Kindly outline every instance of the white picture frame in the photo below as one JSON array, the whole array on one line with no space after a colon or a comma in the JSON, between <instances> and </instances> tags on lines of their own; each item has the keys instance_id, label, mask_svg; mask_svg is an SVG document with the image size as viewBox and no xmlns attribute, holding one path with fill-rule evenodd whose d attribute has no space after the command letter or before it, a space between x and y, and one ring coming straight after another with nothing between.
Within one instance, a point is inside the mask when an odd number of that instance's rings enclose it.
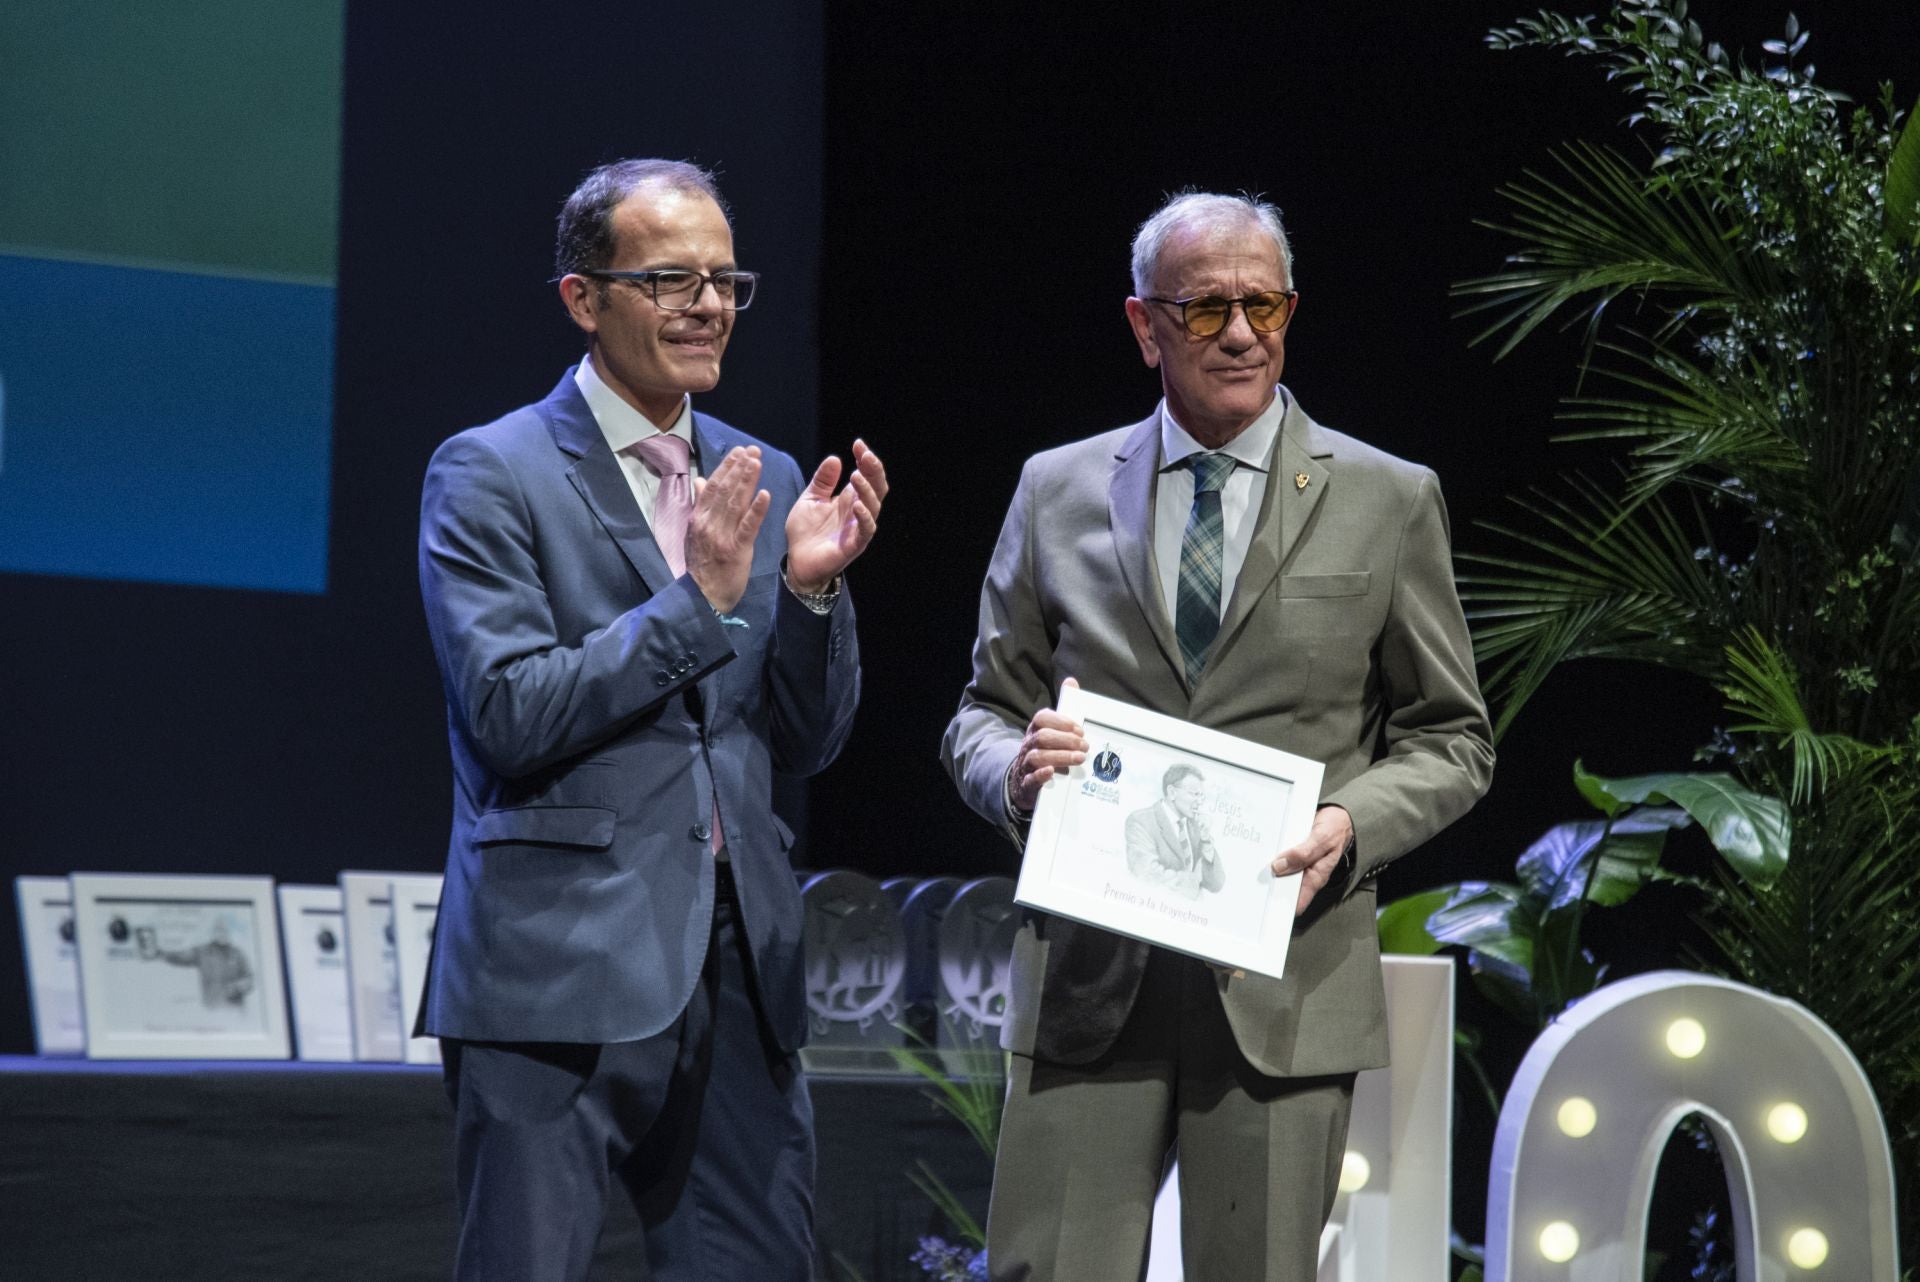
<instances>
[{"instance_id":1,"label":"white picture frame","mask_svg":"<svg viewBox=\"0 0 1920 1282\"><path fill-rule=\"evenodd\" d=\"M344 870L337 880L342 892L347 944L349 995L354 1060L362 1062L404 1062L404 1040L392 908L392 884L395 877L409 874Z\"/></svg>"},{"instance_id":2,"label":"white picture frame","mask_svg":"<svg viewBox=\"0 0 1920 1282\"><path fill-rule=\"evenodd\" d=\"M1070 686L1062 691L1057 709L1081 723L1090 746L1089 760L1049 780L1040 792L1015 894L1016 902L1236 969L1277 977L1282 974L1294 924L1300 874L1274 878L1270 861L1309 834L1324 771L1315 761Z\"/></svg>"},{"instance_id":3,"label":"white picture frame","mask_svg":"<svg viewBox=\"0 0 1920 1282\"><path fill-rule=\"evenodd\" d=\"M404 1063L439 1064L441 1060L438 1038L413 1035L422 1001L443 879L440 875L398 876L392 879L391 898L396 947L396 975L400 993Z\"/></svg>"},{"instance_id":4,"label":"white picture frame","mask_svg":"<svg viewBox=\"0 0 1920 1282\"><path fill-rule=\"evenodd\" d=\"M75 873L70 876L88 1058L95 1059L178 1059L285 1060L291 1052L276 904L271 877L173 876Z\"/></svg>"},{"instance_id":5,"label":"white picture frame","mask_svg":"<svg viewBox=\"0 0 1920 1282\"><path fill-rule=\"evenodd\" d=\"M277 887L297 1058L309 1062L351 1062L354 1057L349 999L343 894L338 886L283 884Z\"/></svg>"},{"instance_id":6,"label":"white picture frame","mask_svg":"<svg viewBox=\"0 0 1920 1282\"><path fill-rule=\"evenodd\" d=\"M70 1057L84 1054L86 1043L70 885L66 877L21 876L14 879L37 1053L48 1057Z\"/></svg>"}]
</instances>

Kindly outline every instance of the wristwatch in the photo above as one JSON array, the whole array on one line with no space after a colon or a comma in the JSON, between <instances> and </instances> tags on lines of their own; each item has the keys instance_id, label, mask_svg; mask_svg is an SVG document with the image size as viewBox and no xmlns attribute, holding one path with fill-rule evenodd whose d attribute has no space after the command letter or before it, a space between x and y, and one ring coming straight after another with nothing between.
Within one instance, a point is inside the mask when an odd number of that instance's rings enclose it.
<instances>
[{"instance_id":1,"label":"wristwatch","mask_svg":"<svg viewBox=\"0 0 1920 1282\"><path fill-rule=\"evenodd\" d=\"M836 575L829 585L827 591L820 593L807 593L796 590L786 579L783 568L782 579L788 591L810 610L819 615L826 615L833 611L842 592L842 577Z\"/></svg>"}]
</instances>

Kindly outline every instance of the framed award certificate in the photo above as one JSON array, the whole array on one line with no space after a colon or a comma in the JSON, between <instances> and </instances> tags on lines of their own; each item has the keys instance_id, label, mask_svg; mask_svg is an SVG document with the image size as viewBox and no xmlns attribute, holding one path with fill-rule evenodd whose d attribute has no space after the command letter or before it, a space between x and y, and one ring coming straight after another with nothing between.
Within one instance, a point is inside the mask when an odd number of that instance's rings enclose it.
<instances>
[{"instance_id":1,"label":"framed award certificate","mask_svg":"<svg viewBox=\"0 0 1920 1282\"><path fill-rule=\"evenodd\" d=\"M77 873L70 876L89 1058L108 1059L286 1059L290 1048L273 881L267 877L142 876Z\"/></svg>"},{"instance_id":2,"label":"framed award certificate","mask_svg":"<svg viewBox=\"0 0 1920 1282\"><path fill-rule=\"evenodd\" d=\"M406 875L387 872L343 871L339 876L346 932L353 1059L365 1062L401 1062L405 1056L392 893L393 878Z\"/></svg>"},{"instance_id":3,"label":"framed award certificate","mask_svg":"<svg viewBox=\"0 0 1920 1282\"><path fill-rule=\"evenodd\" d=\"M37 1049L42 1056L75 1056L84 1053L85 1045L71 888L66 877L20 876L15 881Z\"/></svg>"},{"instance_id":4,"label":"framed award certificate","mask_svg":"<svg viewBox=\"0 0 1920 1282\"><path fill-rule=\"evenodd\" d=\"M343 898L338 886L282 884L278 889L298 1059L306 1061L352 1061L353 1055L348 988Z\"/></svg>"},{"instance_id":5,"label":"framed award certificate","mask_svg":"<svg viewBox=\"0 0 1920 1282\"><path fill-rule=\"evenodd\" d=\"M395 972L400 996L403 1057L407 1063L438 1064L441 1060L437 1038L414 1036L414 1028L423 999L428 963L442 886L441 875L395 876L391 884L391 900L395 942Z\"/></svg>"},{"instance_id":6,"label":"framed award certificate","mask_svg":"<svg viewBox=\"0 0 1920 1282\"><path fill-rule=\"evenodd\" d=\"M1238 969L1278 977L1283 971L1294 922L1300 874L1277 878L1271 873L1272 858L1308 836L1324 772L1317 762L1070 686L1062 691L1057 709L1082 724L1090 749L1088 761L1049 780L1040 792L1016 891L1016 902Z\"/></svg>"}]
</instances>

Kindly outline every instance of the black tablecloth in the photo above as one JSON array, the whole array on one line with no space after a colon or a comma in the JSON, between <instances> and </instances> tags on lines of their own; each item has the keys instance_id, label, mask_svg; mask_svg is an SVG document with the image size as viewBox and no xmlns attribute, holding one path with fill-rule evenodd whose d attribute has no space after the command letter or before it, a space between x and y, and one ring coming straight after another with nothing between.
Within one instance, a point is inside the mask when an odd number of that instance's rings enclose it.
<instances>
[{"instance_id":1,"label":"black tablecloth","mask_svg":"<svg viewBox=\"0 0 1920 1282\"><path fill-rule=\"evenodd\" d=\"M113 1282L446 1279L454 1233L449 1108L437 1069L400 1066L232 1063L112 1063L0 1057L0 1277L10 1282ZM816 1277L851 1282L840 1261L868 1282L919 1277L907 1261L919 1234L940 1230L942 1222L905 1173L923 1157L983 1220L991 1165L962 1129L929 1102L921 1084L899 1078L815 1075L811 1079L819 1150ZM594 1279L644 1279L638 1220L623 1197L614 1196L595 1262Z\"/></svg>"}]
</instances>

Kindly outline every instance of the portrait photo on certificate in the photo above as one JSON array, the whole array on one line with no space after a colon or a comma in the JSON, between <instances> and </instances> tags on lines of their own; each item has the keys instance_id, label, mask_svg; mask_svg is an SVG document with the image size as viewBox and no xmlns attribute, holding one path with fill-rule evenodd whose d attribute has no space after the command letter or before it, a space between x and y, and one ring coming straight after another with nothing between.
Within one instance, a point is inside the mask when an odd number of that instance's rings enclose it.
<instances>
[{"instance_id":1,"label":"portrait photo on certificate","mask_svg":"<svg viewBox=\"0 0 1920 1282\"><path fill-rule=\"evenodd\" d=\"M1016 894L1018 902L1233 967L1280 976L1293 926L1299 874L1277 879L1271 871L1272 858L1307 835L1318 796L1323 768L1318 763L1071 686L1062 692L1058 710L1082 723L1090 750L1087 762L1051 779L1040 792Z\"/></svg>"}]
</instances>

